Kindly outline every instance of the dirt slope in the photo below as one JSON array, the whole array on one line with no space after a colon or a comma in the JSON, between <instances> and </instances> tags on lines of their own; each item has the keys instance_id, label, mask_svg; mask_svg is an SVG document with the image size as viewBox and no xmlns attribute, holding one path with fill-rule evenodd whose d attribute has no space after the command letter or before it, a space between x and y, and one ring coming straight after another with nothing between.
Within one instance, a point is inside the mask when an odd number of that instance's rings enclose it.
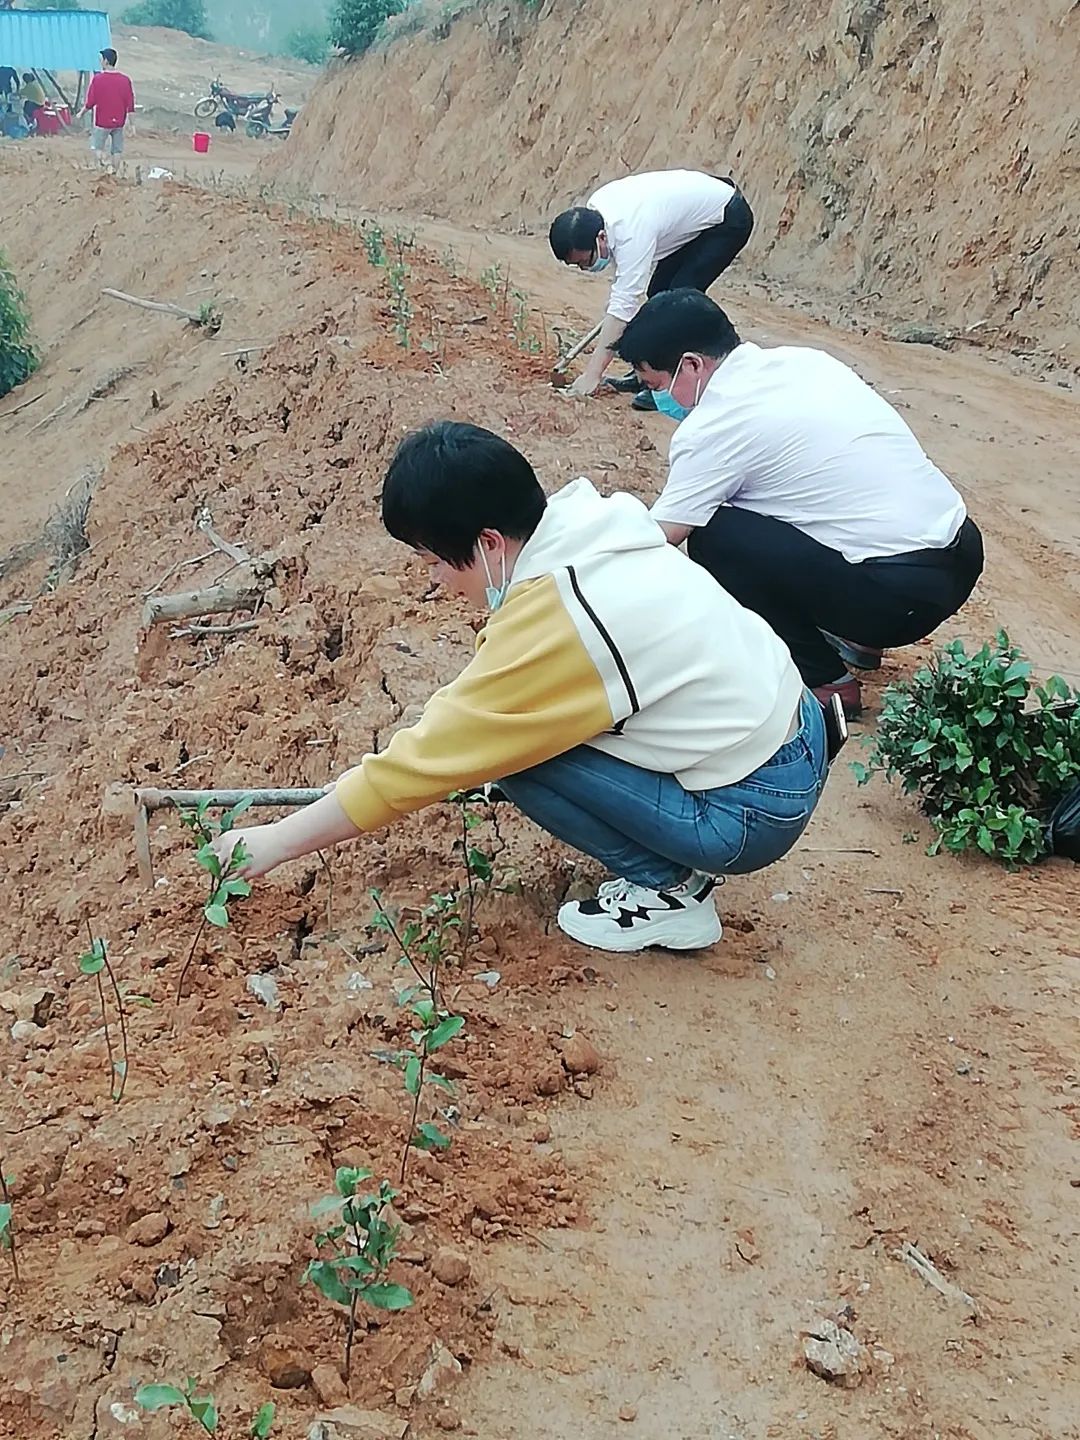
<instances>
[{"instance_id":1,"label":"dirt slope","mask_svg":"<svg viewBox=\"0 0 1080 1440\"><path fill-rule=\"evenodd\" d=\"M1080 57L1080 10L1066 0L931 7L919 1L844 0L825 7L800 1L701 0L675 5L655 0L546 0L536 13L517 3L487 3L332 74L318 87L289 148L272 161L306 184L368 204L397 204L471 222L536 226L600 181L628 171L684 165L733 170L743 183L758 218L757 236L739 264L831 297L839 307L873 304L904 323L962 330L972 326L1026 350L1059 351L1079 359L1080 128L1068 103Z\"/></svg>"},{"instance_id":2,"label":"dirt slope","mask_svg":"<svg viewBox=\"0 0 1080 1440\"><path fill-rule=\"evenodd\" d=\"M190 994L174 1017L173 996L203 890L176 822L154 824L157 888L138 887L129 821L100 807L112 783L322 783L392 732L469 653L472 617L427 597L427 574L379 530L377 491L401 430L436 413L466 417L516 437L551 489L577 472L648 497L661 481L667 424L615 401L571 407L544 384L545 359L523 353L473 277L495 258L554 320L596 292L547 265L534 242L432 227L433 254L410 255L411 350L394 343L384 286L351 227L308 224L266 202L101 181L30 154L26 178L65 220L48 238L9 214L5 231L20 274L43 258L64 289L33 276L39 327L47 344L144 359L147 380L74 416L69 450L64 415L33 435L12 430L70 387L8 422L0 496L5 514L97 443L106 471L89 513L90 550L69 582L40 594L41 561L0 578L0 606L32 604L0 626L1 782L23 771L23 798L0 814L0 1137L14 1195L24 1282L16 1288L0 1255L0 1434L7 1440L160 1440L181 1430L133 1411L134 1384L198 1374L217 1394L231 1440L258 1403L274 1394L285 1438L307 1437L322 1406L310 1386L271 1392L261 1343L268 1332L330 1364L340 1352L341 1320L296 1280L311 1253L310 1208L339 1162L396 1165L403 1127L401 1086L374 1054L403 1040L390 952L369 951L370 884L413 902L454 879L456 816L439 808L362 842L332 865L299 864L259 890L194 970ZM429 1440L454 1425L485 1440L668 1435L684 1440L1078 1440L1074 1388L1077 1151L1075 868L1053 863L1017 876L922 853L927 831L911 805L881 784L859 792L841 767L806 840L781 866L724 886L725 941L699 962L654 956L618 963L574 948L550 932L553 903L576 876L572 856L502 810L477 834L524 893L493 898L481 912L483 968L501 972L493 992L464 967L454 1002L465 1016L454 1149L411 1179L400 1208L411 1229L395 1277L416 1290L416 1309L362 1334L352 1397ZM988 535L988 574L952 632L982 637L1005 622L1041 664L1080 678L1080 550L1076 397L958 356L822 330L739 289L737 320L753 338L826 343L898 403L961 487ZM204 504L229 539L280 555L275 590L252 630L226 637L139 636L141 594L206 548L193 520ZM132 996L129 1094L112 1110L96 995L76 969L86 918L110 937L121 983ZM799 1329L846 1304L859 1337L884 1352L858 1391L828 1388L801 1364ZM164 318L104 305L103 283L234 293L216 343ZM979 1304L979 1318L942 1299L894 1257L902 1241L917 1243ZM465 1370L444 1406L411 1395L438 1339ZM571 1082L557 1048L576 1029L599 1046L601 1073ZM11 1035L12 1009L41 988L55 997L41 1033ZM461 1288L437 1280L431 1258L446 1241L466 1250L472 1273ZM271 1016L247 989L253 973L275 977L285 1009ZM213 581L230 563L216 556L184 570L184 585ZM254 337L268 345L244 370L219 352ZM141 1246L129 1227L149 1215L169 1233Z\"/></svg>"}]
</instances>

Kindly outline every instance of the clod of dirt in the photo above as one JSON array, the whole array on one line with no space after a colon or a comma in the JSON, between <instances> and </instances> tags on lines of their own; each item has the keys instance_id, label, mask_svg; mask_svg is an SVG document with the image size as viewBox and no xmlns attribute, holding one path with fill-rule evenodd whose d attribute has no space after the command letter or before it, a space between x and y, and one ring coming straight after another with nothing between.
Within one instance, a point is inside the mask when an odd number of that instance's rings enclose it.
<instances>
[{"instance_id":1,"label":"clod of dirt","mask_svg":"<svg viewBox=\"0 0 1080 1440\"><path fill-rule=\"evenodd\" d=\"M458 1412L450 1407L445 1407L438 1410L433 1417L435 1425L442 1431L450 1432L459 1430L463 1424Z\"/></svg>"},{"instance_id":2,"label":"clod of dirt","mask_svg":"<svg viewBox=\"0 0 1080 1440\"><path fill-rule=\"evenodd\" d=\"M434 1342L429 1363L417 1387L417 1394L423 1400L440 1393L455 1382L462 1372L462 1366L455 1356L440 1342Z\"/></svg>"},{"instance_id":3,"label":"clod of dirt","mask_svg":"<svg viewBox=\"0 0 1080 1440\"><path fill-rule=\"evenodd\" d=\"M471 1272L471 1262L464 1252L454 1247L446 1246L436 1251L431 1262L431 1270L436 1279L446 1286L456 1286L468 1279Z\"/></svg>"},{"instance_id":4,"label":"clod of dirt","mask_svg":"<svg viewBox=\"0 0 1080 1440\"><path fill-rule=\"evenodd\" d=\"M564 1066L569 1073L574 1074L593 1075L599 1070L601 1062L599 1053L594 1045L582 1033L578 1032L563 1040L559 1046Z\"/></svg>"},{"instance_id":5,"label":"clod of dirt","mask_svg":"<svg viewBox=\"0 0 1080 1440\"><path fill-rule=\"evenodd\" d=\"M628 1404L624 1404L620 1409L618 1413L619 1420L628 1423L634 1422L637 1418L638 1413L635 1406Z\"/></svg>"},{"instance_id":6,"label":"clod of dirt","mask_svg":"<svg viewBox=\"0 0 1080 1440\"><path fill-rule=\"evenodd\" d=\"M313 1357L294 1341L283 1335L272 1334L265 1337L260 1348L259 1357L260 1368L275 1389L297 1389L305 1386L312 1377L316 1362Z\"/></svg>"},{"instance_id":7,"label":"clod of dirt","mask_svg":"<svg viewBox=\"0 0 1080 1440\"><path fill-rule=\"evenodd\" d=\"M318 1418L307 1433L307 1440L402 1440L409 1427L409 1422L383 1412L362 1410L354 1406L342 1406L328 1412Z\"/></svg>"},{"instance_id":8,"label":"clod of dirt","mask_svg":"<svg viewBox=\"0 0 1080 1440\"><path fill-rule=\"evenodd\" d=\"M804 1333L804 1355L810 1371L829 1382L844 1388L855 1388L863 1381L868 1365L868 1352L850 1331L831 1320L825 1319L816 1323L813 1329Z\"/></svg>"},{"instance_id":9,"label":"clod of dirt","mask_svg":"<svg viewBox=\"0 0 1080 1440\"><path fill-rule=\"evenodd\" d=\"M129 1226L126 1235L127 1243L145 1247L150 1247L157 1244L167 1236L171 1227L169 1219L164 1212L157 1211L144 1215Z\"/></svg>"},{"instance_id":10,"label":"clod of dirt","mask_svg":"<svg viewBox=\"0 0 1080 1440\"><path fill-rule=\"evenodd\" d=\"M558 1095L564 1088L565 1079L562 1067L557 1063L552 1063L550 1066L540 1071L535 1082L537 1094L548 1097Z\"/></svg>"},{"instance_id":11,"label":"clod of dirt","mask_svg":"<svg viewBox=\"0 0 1080 1440\"><path fill-rule=\"evenodd\" d=\"M348 1397L347 1391L340 1374L335 1366L323 1363L315 1366L311 1373L311 1383L322 1405L333 1408L347 1403Z\"/></svg>"}]
</instances>

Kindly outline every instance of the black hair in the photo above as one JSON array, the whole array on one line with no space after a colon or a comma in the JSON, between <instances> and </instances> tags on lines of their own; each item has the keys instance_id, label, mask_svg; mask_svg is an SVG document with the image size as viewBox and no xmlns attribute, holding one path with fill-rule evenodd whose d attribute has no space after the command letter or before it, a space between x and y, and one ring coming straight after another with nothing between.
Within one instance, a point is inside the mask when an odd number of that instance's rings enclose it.
<instances>
[{"instance_id":1,"label":"black hair","mask_svg":"<svg viewBox=\"0 0 1080 1440\"><path fill-rule=\"evenodd\" d=\"M110 47L108 47L100 51L101 56L107 65L116 66L118 57L116 50Z\"/></svg>"},{"instance_id":2,"label":"black hair","mask_svg":"<svg viewBox=\"0 0 1080 1440\"><path fill-rule=\"evenodd\" d=\"M472 562L480 534L488 528L514 540L527 540L538 526L546 505L544 493L528 460L506 440L485 429L464 422L442 421L429 424L406 436L396 450L385 479L382 496L382 519L388 534L407 545L427 550L458 570Z\"/></svg>"},{"instance_id":3,"label":"black hair","mask_svg":"<svg viewBox=\"0 0 1080 1440\"><path fill-rule=\"evenodd\" d=\"M741 343L741 339L725 312L703 292L683 288L660 293L648 301L628 324L614 348L620 358L635 367L644 364L657 371L673 373L684 353L692 352L715 358L724 358Z\"/></svg>"},{"instance_id":4,"label":"black hair","mask_svg":"<svg viewBox=\"0 0 1080 1440\"><path fill-rule=\"evenodd\" d=\"M28 82L32 82L35 80L35 76L33 72L27 71L23 73L23 79L24 83Z\"/></svg>"},{"instance_id":5,"label":"black hair","mask_svg":"<svg viewBox=\"0 0 1080 1440\"><path fill-rule=\"evenodd\" d=\"M572 251L592 252L596 247L597 238L605 224L603 216L598 211L585 207L575 207L558 214L549 228L549 242L556 258L565 263Z\"/></svg>"}]
</instances>

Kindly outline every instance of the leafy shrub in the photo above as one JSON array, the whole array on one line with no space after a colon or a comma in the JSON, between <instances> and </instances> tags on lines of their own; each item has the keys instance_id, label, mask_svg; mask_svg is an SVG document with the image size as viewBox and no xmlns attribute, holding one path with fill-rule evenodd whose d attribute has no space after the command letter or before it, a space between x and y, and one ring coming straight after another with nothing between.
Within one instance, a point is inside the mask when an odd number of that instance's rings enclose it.
<instances>
[{"instance_id":1,"label":"leafy shrub","mask_svg":"<svg viewBox=\"0 0 1080 1440\"><path fill-rule=\"evenodd\" d=\"M30 322L25 300L8 265L4 254L0 250L0 399L30 376L37 367L38 357L30 337Z\"/></svg>"},{"instance_id":2,"label":"leafy shrub","mask_svg":"<svg viewBox=\"0 0 1080 1440\"><path fill-rule=\"evenodd\" d=\"M886 689L882 714L869 764L854 766L860 784L878 771L902 780L905 793L917 792L938 833L930 853L944 848L957 853L975 848L1008 864L1034 862L1049 850L1046 819L1057 800L1080 779L1080 697L1058 675L1037 686L1031 681L1031 665L1003 631L971 656L959 640L946 646L910 681Z\"/></svg>"},{"instance_id":3,"label":"leafy shrub","mask_svg":"<svg viewBox=\"0 0 1080 1440\"><path fill-rule=\"evenodd\" d=\"M158 26L185 32L197 38L210 39L204 0L140 0L121 14L122 23L135 26Z\"/></svg>"},{"instance_id":4,"label":"leafy shrub","mask_svg":"<svg viewBox=\"0 0 1080 1440\"><path fill-rule=\"evenodd\" d=\"M375 40L382 25L389 17L401 13L405 8L405 0L336 0L330 22L330 42L351 56L359 56L369 49Z\"/></svg>"},{"instance_id":5,"label":"leafy shrub","mask_svg":"<svg viewBox=\"0 0 1080 1440\"><path fill-rule=\"evenodd\" d=\"M323 65L329 57L330 41L325 29L318 27L302 27L293 30L286 36L283 45L283 52L294 59L317 66Z\"/></svg>"}]
</instances>

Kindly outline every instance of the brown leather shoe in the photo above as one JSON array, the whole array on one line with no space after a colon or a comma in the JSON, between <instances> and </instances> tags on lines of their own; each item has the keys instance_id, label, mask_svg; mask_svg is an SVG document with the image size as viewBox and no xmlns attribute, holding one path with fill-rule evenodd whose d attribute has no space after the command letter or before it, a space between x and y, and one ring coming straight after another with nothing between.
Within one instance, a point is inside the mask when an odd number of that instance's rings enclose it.
<instances>
[{"instance_id":1,"label":"brown leather shoe","mask_svg":"<svg viewBox=\"0 0 1080 1440\"><path fill-rule=\"evenodd\" d=\"M822 635L836 650L843 662L851 668L868 671L880 668L883 655L883 650L853 642L826 631L822 630Z\"/></svg>"},{"instance_id":2,"label":"brown leather shoe","mask_svg":"<svg viewBox=\"0 0 1080 1440\"><path fill-rule=\"evenodd\" d=\"M813 693L824 706L833 695L839 695L846 719L857 719L862 713L861 685L855 677L850 676L846 679L814 688Z\"/></svg>"}]
</instances>

